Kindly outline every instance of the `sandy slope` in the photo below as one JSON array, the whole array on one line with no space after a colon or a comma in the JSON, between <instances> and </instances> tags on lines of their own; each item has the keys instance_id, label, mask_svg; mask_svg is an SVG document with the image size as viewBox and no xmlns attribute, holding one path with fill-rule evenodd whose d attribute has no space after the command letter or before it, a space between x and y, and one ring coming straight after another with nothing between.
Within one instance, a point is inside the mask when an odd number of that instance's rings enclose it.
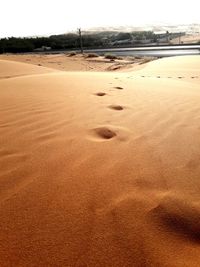
<instances>
[{"instance_id":1,"label":"sandy slope","mask_svg":"<svg viewBox=\"0 0 200 267\"><path fill-rule=\"evenodd\" d=\"M146 62L155 59L151 57L141 58L126 57L123 59L117 59L113 61L106 59L102 56L91 58L88 57L88 54L83 54L85 55L78 54L72 57L67 54L4 54L0 55L0 59L5 60L21 62L26 63L33 65L39 65L45 67L63 71L109 71L116 70L118 71L124 69L135 67Z\"/></svg>"},{"instance_id":2,"label":"sandy slope","mask_svg":"<svg viewBox=\"0 0 200 267\"><path fill-rule=\"evenodd\" d=\"M14 61L2 60L0 58L0 79L3 79L22 76L38 74L42 74L46 73L55 72L55 70L48 68L40 66L40 68L33 66L35 65L30 65L22 63L19 66L19 63Z\"/></svg>"},{"instance_id":3,"label":"sandy slope","mask_svg":"<svg viewBox=\"0 0 200 267\"><path fill-rule=\"evenodd\" d=\"M180 42L185 44L187 43L191 44L189 43L198 43L200 40L200 34L198 33L196 34L188 34L184 36L181 37L181 39L177 38L172 39L170 42L175 44L179 44L179 41L182 41Z\"/></svg>"},{"instance_id":4,"label":"sandy slope","mask_svg":"<svg viewBox=\"0 0 200 267\"><path fill-rule=\"evenodd\" d=\"M172 59L166 59L150 63L141 70L123 73L65 72L44 73L42 67L34 66L29 70L30 65L16 62L16 71L10 72L13 62L0 61L0 68L4 70L4 75L0 82L0 266L117 266L188 267L200 265L200 179L200 137L200 101L199 78L187 78L197 75L200 67L197 57L179 57ZM187 75L185 79L177 79L177 75ZM16 73L27 74L16 78ZM174 76L168 79L169 73Z\"/></svg>"},{"instance_id":5,"label":"sandy slope","mask_svg":"<svg viewBox=\"0 0 200 267\"><path fill-rule=\"evenodd\" d=\"M110 60L102 60L102 58L92 58L87 59L80 55L77 55L73 57L69 57L68 55L64 54L47 55L31 54L23 54L25 55L17 54L9 54L5 55L0 55L0 59L20 62L27 63L33 65L40 65L49 68L51 68L63 71L102 71L114 65Z\"/></svg>"},{"instance_id":6,"label":"sandy slope","mask_svg":"<svg viewBox=\"0 0 200 267\"><path fill-rule=\"evenodd\" d=\"M200 65L199 60L199 56L181 56L177 57L174 57L164 58L160 60L156 60L147 65L144 65L141 72L141 75L147 75L144 77L161 78L176 78L185 80L189 80L190 82L193 80L199 82L200 80L200 71L199 67Z\"/></svg>"}]
</instances>

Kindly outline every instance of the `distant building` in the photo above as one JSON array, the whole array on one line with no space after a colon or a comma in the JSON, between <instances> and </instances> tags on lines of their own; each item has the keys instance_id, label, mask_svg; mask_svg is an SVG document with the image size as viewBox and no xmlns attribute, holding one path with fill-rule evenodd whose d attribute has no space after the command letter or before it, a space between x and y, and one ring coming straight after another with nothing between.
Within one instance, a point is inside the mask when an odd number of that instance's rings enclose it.
<instances>
[{"instance_id":1,"label":"distant building","mask_svg":"<svg viewBox=\"0 0 200 267\"><path fill-rule=\"evenodd\" d=\"M144 39L138 40L138 43L144 44L148 44L152 43L152 40L151 39L147 39L143 38Z\"/></svg>"},{"instance_id":2,"label":"distant building","mask_svg":"<svg viewBox=\"0 0 200 267\"><path fill-rule=\"evenodd\" d=\"M158 43L169 43L170 39L170 35L168 31L154 31L155 36Z\"/></svg>"},{"instance_id":3,"label":"distant building","mask_svg":"<svg viewBox=\"0 0 200 267\"><path fill-rule=\"evenodd\" d=\"M36 52L40 52L49 51L52 49L51 47L43 46L41 48L37 48L33 50Z\"/></svg>"},{"instance_id":4,"label":"distant building","mask_svg":"<svg viewBox=\"0 0 200 267\"><path fill-rule=\"evenodd\" d=\"M115 41L111 43L113 46L118 45L124 45L131 44L134 42L130 39L125 39L127 40L121 40Z\"/></svg>"}]
</instances>

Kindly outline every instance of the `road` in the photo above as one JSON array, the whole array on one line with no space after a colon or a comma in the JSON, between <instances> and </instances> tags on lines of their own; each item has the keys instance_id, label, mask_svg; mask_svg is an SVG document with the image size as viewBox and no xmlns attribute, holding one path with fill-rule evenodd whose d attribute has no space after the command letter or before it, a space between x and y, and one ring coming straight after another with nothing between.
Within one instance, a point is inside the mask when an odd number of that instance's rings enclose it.
<instances>
[{"instance_id":1,"label":"road","mask_svg":"<svg viewBox=\"0 0 200 267\"><path fill-rule=\"evenodd\" d=\"M93 53L104 54L109 53L121 56L152 56L163 57L181 55L199 55L200 53L200 45L181 45L179 46L162 46L146 47L126 48L120 48L100 49L92 49L84 50L85 53Z\"/></svg>"}]
</instances>

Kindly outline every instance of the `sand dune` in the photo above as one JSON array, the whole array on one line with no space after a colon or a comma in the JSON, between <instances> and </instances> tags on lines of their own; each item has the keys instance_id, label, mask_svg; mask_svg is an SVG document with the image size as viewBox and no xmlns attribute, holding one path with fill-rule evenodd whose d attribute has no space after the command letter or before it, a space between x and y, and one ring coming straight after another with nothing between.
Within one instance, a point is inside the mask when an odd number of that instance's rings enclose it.
<instances>
[{"instance_id":1,"label":"sand dune","mask_svg":"<svg viewBox=\"0 0 200 267\"><path fill-rule=\"evenodd\" d=\"M180 57L175 57L165 58L151 62L151 64L148 64L143 67L140 71L143 76L143 77L162 78L172 78L183 79L187 79L199 82L200 81L199 64L199 57L197 56L178 56Z\"/></svg>"},{"instance_id":2,"label":"sand dune","mask_svg":"<svg viewBox=\"0 0 200 267\"><path fill-rule=\"evenodd\" d=\"M85 58L84 56L78 55L71 57L65 54L45 55L39 55L35 54L31 55L18 55L9 54L5 55L0 55L0 59L7 60L15 61L25 63L27 63L32 66L35 65L39 65L45 67L63 71L101 71L106 70L116 64L114 63L109 60L106 60L102 58L101 57L96 59L90 58Z\"/></svg>"},{"instance_id":3,"label":"sand dune","mask_svg":"<svg viewBox=\"0 0 200 267\"><path fill-rule=\"evenodd\" d=\"M21 63L13 61L4 60L0 60L0 79L4 79L9 78L23 76L30 75L47 73L54 72L56 71L52 69L44 67L31 65L23 63Z\"/></svg>"},{"instance_id":4,"label":"sand dune","mask_svg":"<svg viewBox=\"0 0 200 267\"><path fill-rule=\"evenodd\" d=\"M179 44L180 42L185 44L189 43L188 44L194 43L198 44L198 43L200 40L200 34L198 33L194 34L185 34L187 35L180 37L182 38L175 38L170 41L170 43L175 44Z\"/></svg>"},{"instance_id":5,"label":"sand dune","mask_svg":"<svg viewBox=\"0 0 200 267\"><path fill-rule=\"evenodd\" d=\"M51 68L56 70L65 71L121 71L125 71L129 68L135 68L139 66L145 62L155 59L151 57L143 58L126 57L124 58L112 60L106 58L102 56L94 57L95 58L88 57L88 54L78 54L72 57L66 54L63 53L59 54L18 54L6 54L0 55L0 59L10 61L15 61L24 63L28 63L30 65L42 66L44 67Z\"/></svg>"},{"instance_id":6,"label":"sand dune","mask_svg":"<svg viewBox=\"0 0 200 267\"><path fill-rule=\"evenodd\" d=\"M0 85L0 266L110 266L195 267L200 266L200 178L200 140L199 135L200 101L199 78L191 79L200 69L199 58L191 56L164 59L149 63L137 71L117 72L64 72L23 63L0 60L1 77ZM177 75L188 77L184 79L177 79Z\"/></svg>"}]
</instances>

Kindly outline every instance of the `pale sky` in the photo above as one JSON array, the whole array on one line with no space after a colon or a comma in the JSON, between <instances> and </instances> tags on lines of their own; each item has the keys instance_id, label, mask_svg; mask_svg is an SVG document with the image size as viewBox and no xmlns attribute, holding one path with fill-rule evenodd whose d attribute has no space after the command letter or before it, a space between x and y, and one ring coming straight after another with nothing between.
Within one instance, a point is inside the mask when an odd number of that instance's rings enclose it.
<instances>
[{"instance_id":1,"label":"pale sky","mask_svg":"<svg viewBox=\"0 0 200 267\"><path fill-rule=\"evenodd\" d=\"M145 24L155 24L159 23L176 24L200 23L200 17L199 13L200 7L200 0L121 0L103 0L99 1L93 0L69 0L0 0L0 37L21 36L47 35L59 33L65 33L69 31L75 30L80 26L83 30L93 27L116 26L142 26Z\"/></svg>"}]
</instances>

